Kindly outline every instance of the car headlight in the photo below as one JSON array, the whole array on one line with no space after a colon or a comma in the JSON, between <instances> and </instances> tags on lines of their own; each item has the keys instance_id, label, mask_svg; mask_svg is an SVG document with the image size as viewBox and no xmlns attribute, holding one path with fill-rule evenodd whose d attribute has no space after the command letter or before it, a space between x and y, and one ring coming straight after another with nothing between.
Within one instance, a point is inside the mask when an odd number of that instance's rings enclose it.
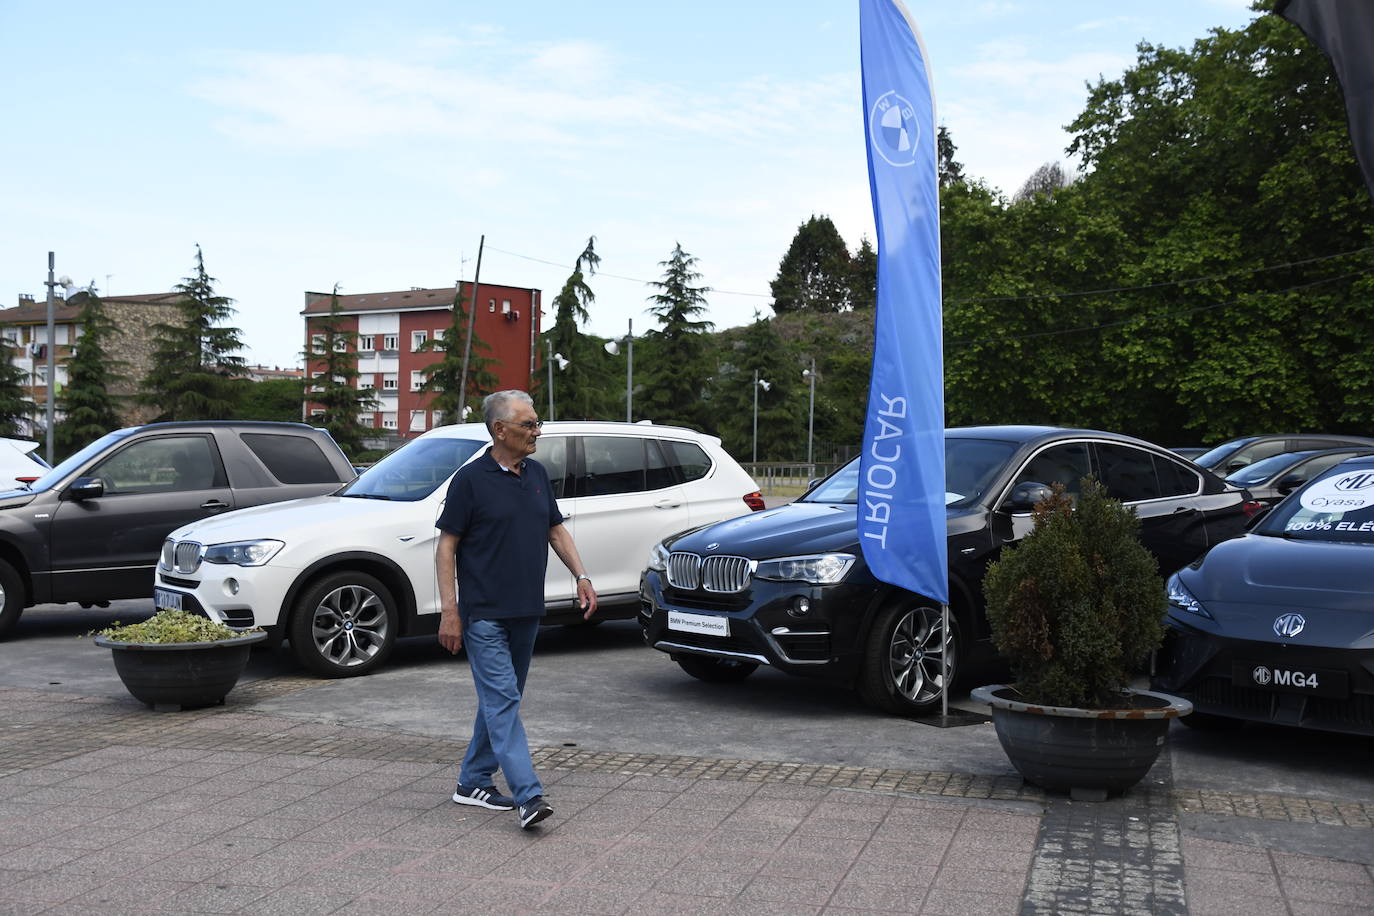
<instances>
[{"instance_id":1,"label":"car headlight","mask_svg":"<svg viewBox=\"0 0 1374 916\"><path fill-rule=\"evenodd\" d=\"M842 580L855 561L855 556L847 554L824 554L817 555L789 557L758 561L755 573L756 578L786 581L794 581L820 585L837 583Z\"/></svg>"},{"instance_id":2,"label":"car headlight","mask_svg":"<svg viewBox=\"0 0 1374 916\"><path fill-rule=\"evenodd\" d=\"M667 563L670 552L662 542L657 542L650 550L647 562L647 568L653 570L661 572L666 570Z\"/></svg>"},{"instance_id":3,"label":"car headlight","mask_svg":"<svg viewBox=\"0 0 1374 916\"><path fill-rule=\"evenodd\" d=\"M1167 598L1170 606L1177 608L1187 613L1203 617L1207 619L1214 619L1213 617L1182 583L1178 575L1174 574L1168 579L1166 587Z\"/></svg>"},{"instance_id":4,"label":"car headlight","mask_svg":"<svg viewBox=\"0 0 1374 916\"><path fill-rule=\"evenodd\" d=\"M278 540L262 539L256 540L210 545L203 548L202 561L209 563L244 566L260 566L265 564L282 549L284 543Z\"/></svg>"}]
</instances>

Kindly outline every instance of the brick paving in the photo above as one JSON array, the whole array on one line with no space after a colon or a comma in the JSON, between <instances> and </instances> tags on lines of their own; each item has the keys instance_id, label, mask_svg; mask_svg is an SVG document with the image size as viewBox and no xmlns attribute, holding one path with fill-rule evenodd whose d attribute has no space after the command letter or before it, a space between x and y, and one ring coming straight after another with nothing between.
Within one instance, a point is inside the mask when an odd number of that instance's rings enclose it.
<instances>
[{"instance_id":1,"label":"brick paving","mask_svg":"<svg viewBox=\"0 0 1374 916\"><path fill-rule=\"evenodd\" d=\"M1166 768L1127 796L1097 805L1048 796L1013 779L948 773L540 747L535 755L558 813L535 831L519 831L512 814L461 808L447 801L462 744L379 729L338 727L255 713L251 703L315 684L307 678L275 678L238 687L228 707L174 713L152 712L130 701L0 687L0 913L635 913L1239 913L1374 913L1374 873L1368 865L1192 836L1180 831L1179 816L1192 813L1310 825L1374 844L1370 804L1173 788Z\"/></svg>"}]
</instances>

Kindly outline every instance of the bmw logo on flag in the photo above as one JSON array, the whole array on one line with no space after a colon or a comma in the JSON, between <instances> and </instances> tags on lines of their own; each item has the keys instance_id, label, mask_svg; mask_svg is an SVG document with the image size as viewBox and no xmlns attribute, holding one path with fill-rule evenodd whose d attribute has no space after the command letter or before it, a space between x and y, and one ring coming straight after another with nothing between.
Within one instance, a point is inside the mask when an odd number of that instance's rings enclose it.
<instances>
[{"instance_id":1,"label":"bmw logo on flag","mask_svg":"<svg viewBox=\"0 0 1374 916\"><path fill-rule=\"evenodd\" d=\"M885 161L894 166L911 166L915 161L920 131L913 107L910 102L893 91L888 91L878 98L871 109L869 127L870 140L874 148Z\"/></svg>"}]
</instances>

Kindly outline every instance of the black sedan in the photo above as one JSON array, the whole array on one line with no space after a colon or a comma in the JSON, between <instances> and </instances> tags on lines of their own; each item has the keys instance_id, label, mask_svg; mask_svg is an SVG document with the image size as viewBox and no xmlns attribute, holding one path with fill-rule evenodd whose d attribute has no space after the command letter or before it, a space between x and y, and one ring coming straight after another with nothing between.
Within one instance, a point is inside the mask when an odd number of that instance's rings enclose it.
<instances>
[{"instance_id":1,"label":"black sedan","mask_svg":"<svg viewBox=\"0 0 1374 916\"><path fill-rule=\"evenodd\" d=\"M1154 682L1155 688L1191 699L1196 711L1184 721L1198 727L1246 720L1374 736L1374 456L1350 459L1325 472L1279 504L1245 536L1220 545L1168 581L1168 629Z\"/></svg>"},{"instance_id":2,"label":"black sedan","mask_svg":"<svg viewBox=\"0 0 1374 916\"><path fill-rule=\"evenodd\" d=\"M1342 448L1286 452L1257 461L1226 476L1227 481L1248 490L1254 499L1270 507L1318 474L1349 458L1372 453L1370 447L1346 447Z\"/></svg>"},{"instance_id":3,"label":"black sedan","mask_svg":"<svg viewBox=\"0 0 1374 916\"><path fill-rule=\"evenodd\" d=\"M938 709L947 678L970 655L988 653L990 644L981 590L983 573L1004 547L1032 529L1032 507L1057 482L1076 492L1085 476L1101 479L1111 494L1137 509L1143 539L1167 572L1190 562L1214 544L1242 533L1249 515L1261 508L1245 493L1161 447L1113 433L1041 427L978 427L946 430L945 445L951 626L946 634L937 603L876 580L863 560L856 525L859 461L851 462L792 504L679 534L655 546L642 578L640 619L648 644L672 656L687 673L704 680L739 680L765 664L791 674L822 677L857 687L868 703L900 715Z\"/></svg>"}]
</instances>

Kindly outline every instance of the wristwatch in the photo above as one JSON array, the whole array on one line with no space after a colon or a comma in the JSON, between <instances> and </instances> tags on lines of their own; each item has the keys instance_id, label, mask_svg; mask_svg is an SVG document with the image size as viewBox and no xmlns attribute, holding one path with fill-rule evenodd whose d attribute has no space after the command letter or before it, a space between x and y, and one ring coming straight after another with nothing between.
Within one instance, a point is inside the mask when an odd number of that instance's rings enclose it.
<instances>
[{"instance_id":1,"label":"wristwatch","mask_svg":"<svg viewBox=\"0 0 1374 916\"><path fill-rule=\"evenodd\" d=\"M584 580L591 582L591 577L585 574L581 574L575 577L575 581L579 581Z\"/></svg>"}]
</instances>

